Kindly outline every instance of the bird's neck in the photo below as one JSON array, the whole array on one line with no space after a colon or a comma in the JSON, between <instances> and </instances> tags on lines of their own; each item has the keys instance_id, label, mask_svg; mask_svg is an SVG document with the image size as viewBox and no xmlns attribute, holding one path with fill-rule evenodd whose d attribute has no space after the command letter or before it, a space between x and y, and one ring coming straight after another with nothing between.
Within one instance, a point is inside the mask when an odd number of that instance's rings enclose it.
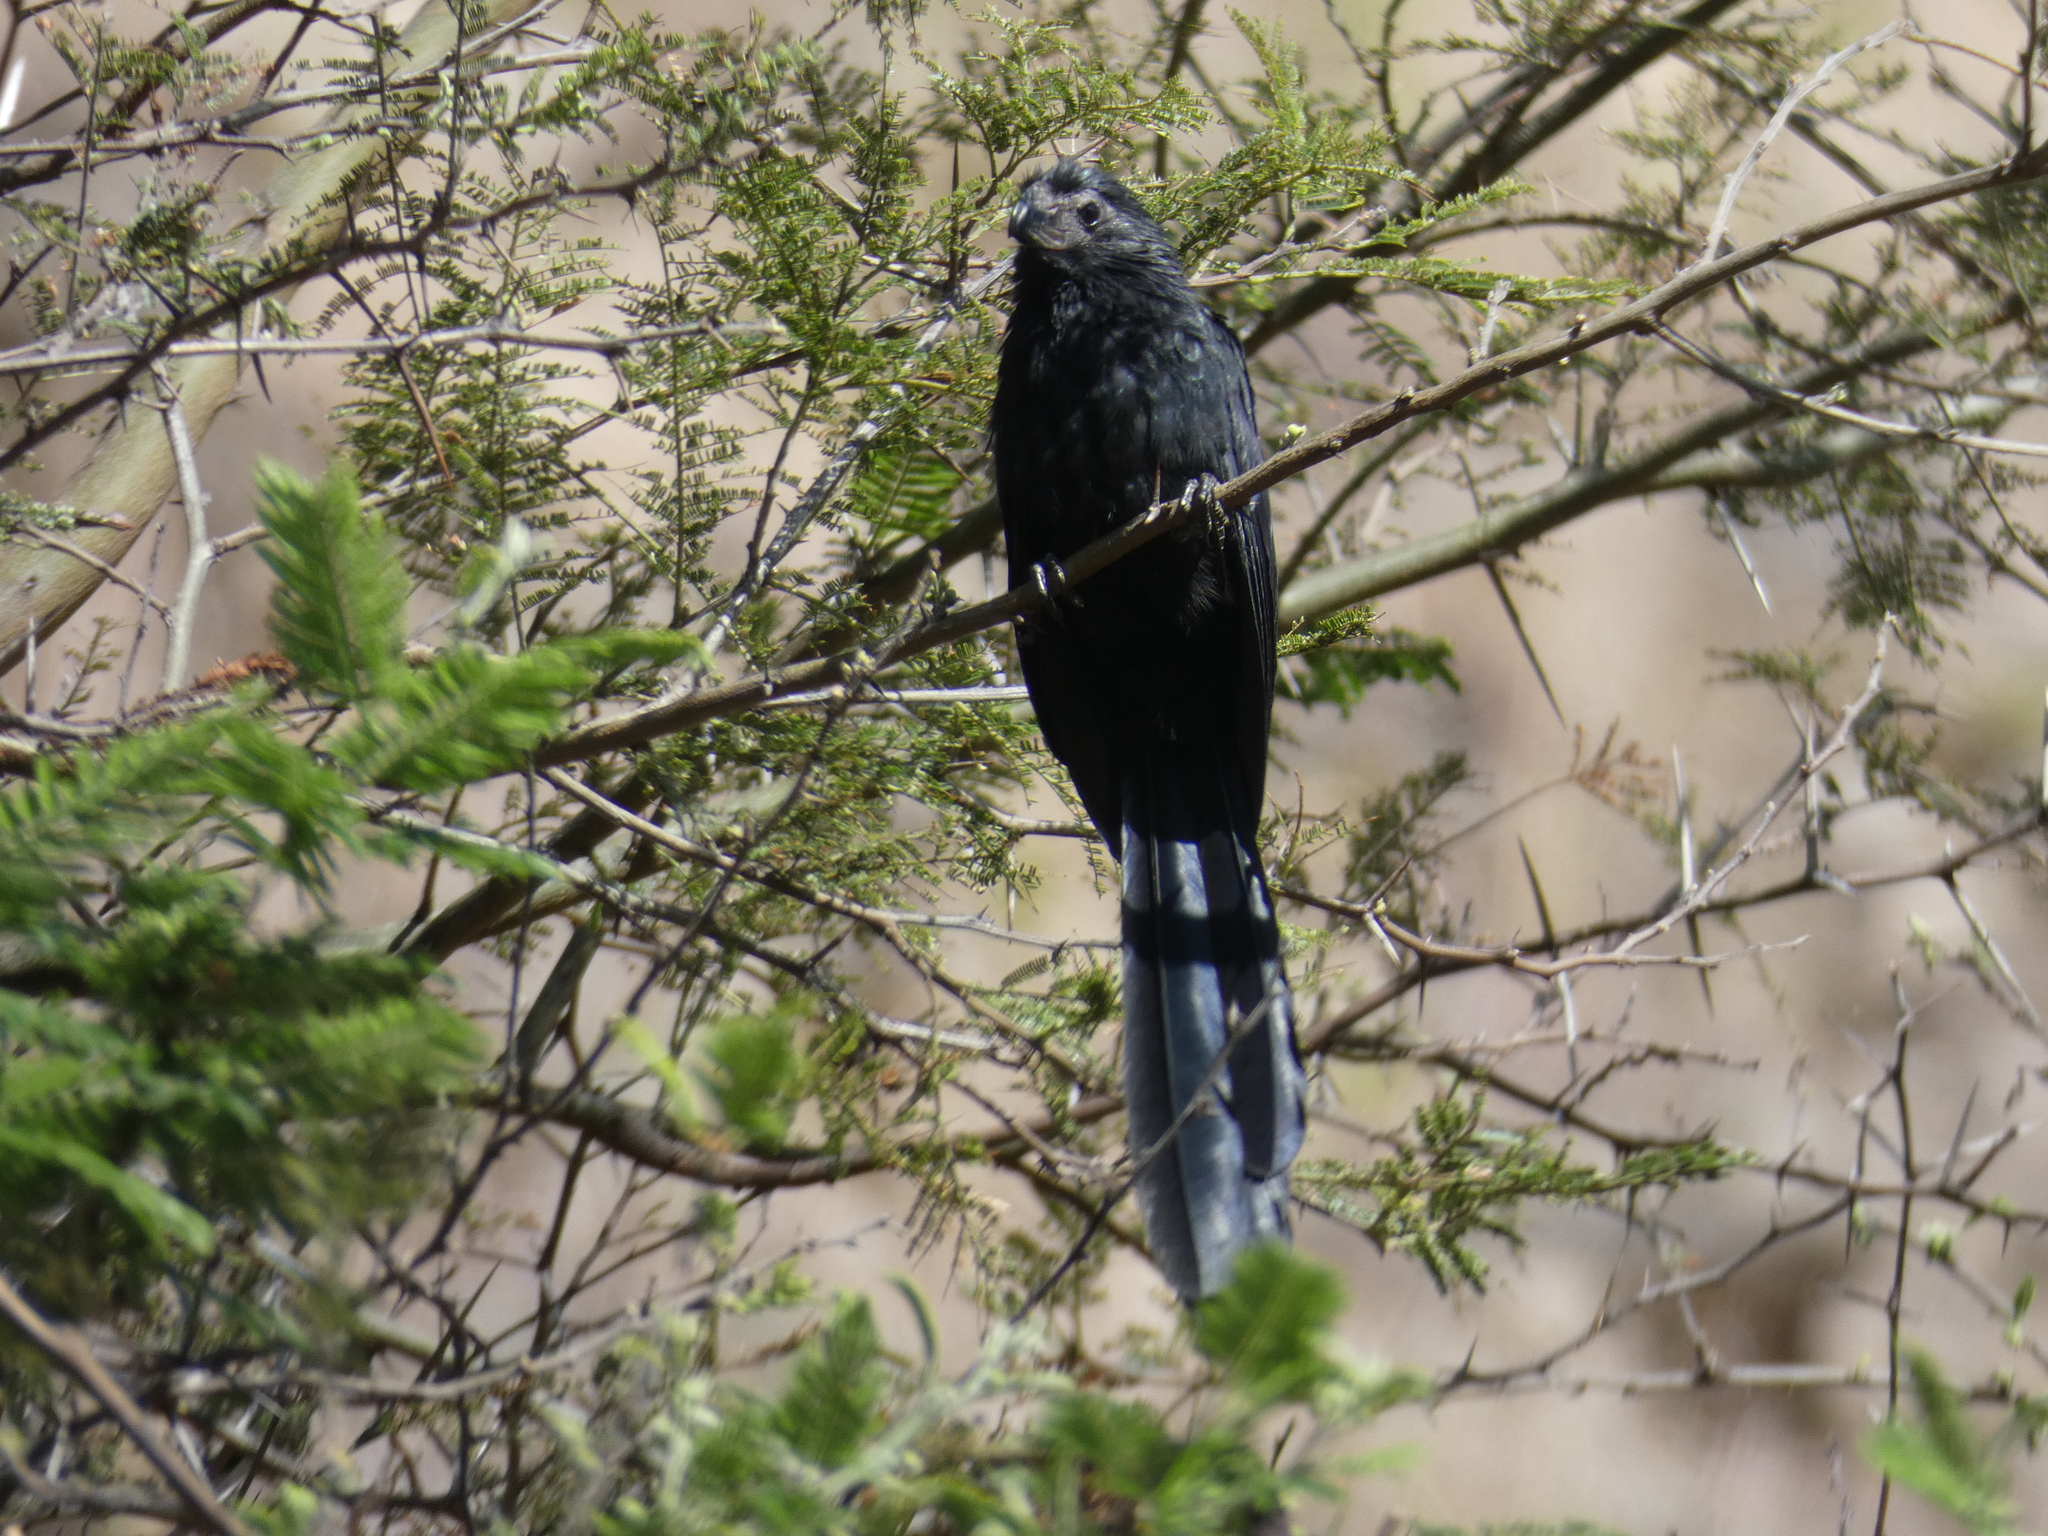
<instances>
[{"instance_id":1,"label":"bird's neck","mask_svg":"<svg viewBox=\"0 0 2048 1536\"><path fill-rule=\"evenodd\" d=\"M1181 329L1204 317L1205 309L1178 274L1134 270L1130 272L1091 271L1087 272L1058 272L1042 285L1019 284L1014 324L1089 347L1105 333L1134 329L1154 335Z\"/></svg>"},{"instance_id":2,"label":"bird's neck","mask_svg":"<svg viewBox=\"0 0 2048 1536\"><path fill-rule=\"evenodd\" d=\"M1176 318L1199 305L1178 265L1133 261L1068 268L1057 267L1040 257L1019 263L1016 307L1019 313L1037 313L1056 323L1064 315L1088 316L1097 324L1106 313Z\"/></svg>"}]
</instances>

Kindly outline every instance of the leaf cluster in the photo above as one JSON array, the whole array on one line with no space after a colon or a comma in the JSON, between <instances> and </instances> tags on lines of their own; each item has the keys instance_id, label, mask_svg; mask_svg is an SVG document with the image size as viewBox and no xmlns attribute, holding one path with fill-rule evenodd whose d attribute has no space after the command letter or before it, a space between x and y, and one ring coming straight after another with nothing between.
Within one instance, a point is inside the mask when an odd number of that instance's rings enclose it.
<instances>
[{"instance_id":1,"label":"leaf cluster","mask_svg":"<svg viewBox=\"0 0 2048 1536\"><path fill-rule=\"evenodd\" d=\"M1412 1252L1442 1290L1461 1284L1484 1290L1488 1267L1469 1243L1474 1236L1491 1236L1519 1245L1516 1213L1523 1201L1584 1202L1614 1194L1714 1180L1746 1161L1707 1137L1679 1146L1631 1152L1606 1170L1578 1164L1540 1128L1510 1130L1485 1124L1483 1094L1447 1094L1416 1110L1413 1136L1388 1157L1363 1165L1316 1159L1297 1170L1296 1187L1311 1205L1361 1231L1384 1249Z\"/></svg>"},{"instance_id":2,"label":"leaf cluster","mask_svg":"<svg viewBox=\"0 0 2048 1536\"><path fill-rule=\"evenodd\" d=\"M1190 270L1247 341L1264 416L1301 426L1450 377L1547 323L1646 291L1692 263L1729 171L1821 44L1804 17L1767 3L1697 10L1683 29L1625 0L1487 0L1449 22L1386 6L1310 68L1279 28L1239 16L1219 47L1189 9L1137 27L1089 2L972 17L949 53L908 2L838 10L815 36L750 27L688 35L599 7L581 19L429 0L460 42L431 66L380 15L256 2L195 12L152 39L75 8L43 17L75 88L33 121L70 145L0 157L11 264L0 297L47 347L0 409L0 467L28 468L76 429L114 458L160 436L186 340L243 337L257 409L289 348L346 342L334 468L315 482L267 465L257 481L276 658L138 708L87 718L109 657L97 637L45 713L6 721L0 884L0 1265L45 1308L92 1320L151 1400L175 1404L216 1487L243 1487L279 1536L337 1522L519 1531L1243 1531L1352 1472L1328 1442L1419 1387L1343 1359L1329 1339L1343 1296L1327 1274L1268 1250L1189 1322L1194 1376L1166 1378L1171 1351L1137 1340L1121 1376L1083 1348L1082 1321L1129 1212L1092 1219L1118 1144L1118 974L1102 934L1030 931L1041 850L1082 841L1106 890L1117 880L1036 737L1008 634L991 629L882 668L892 642L997 584L985 423L1005 305L998 230L1020 175L1050 153L1095 153L1173 227ZM1395 539L1492 564L1601 503L1676 485L1731 547L1766 520L1824 543L1829 623L1896 626L1930 666L1983 580L2048 590L2027 474L1937 440L1879 439L1792 402L1993 431L2038 390L2039 339L2024 317L2048 261L2037 186L1950 207L1667 318L1722 366L1637 335L1465 400L1371 448L1342 487L1278 487L1286 568L1384 593ZM1709 1139L1583 1163L1554 1136L1490 1121L1471 1074L1439 1064L1388 1157L1303 1164L1298 1192L1451 1288L1484 1284L1489 1240L1516 1243L1529 1201L1609 1201L1719 1177L1741 1157ZM771 1189L859 1164L903 1194L912 1246L953 1246L968 1295L1007 1316L1087 1233L1108 1232L1051 1293L1065 1336L996 1328L971 1368L948 1376L921 1300L922 1359L900 1358L860 1296L750 1354L729 1321L796 1300L794 1256L748 1268L740 1235ZM1276 869L1421 931L1464 930L1445 855L1478 776L1449 749L1345 805L1268 824ZM1307 620L1283 643L1282 724L1331 705L1348 720L1388 682L1460 691L1451 640L1379 626L1356 606ZM1888 692L1853 732L1866 791L1988 833L2039 802L1951 781L1924 709ZM1893 1426L1875 1454L1973 1520L2008 1520L1992 1459L1927 1385L1920 1428ZM1810 101L1787 130L1856 180L1861 139L1939 175L1962 163L1885 115L1900 78L1874 71ZM831 654L833 683L746 709L702 708L624 749L580 749L578 728ZM380 1483L283 1459L339 1401L336 1371L397 1382L362 1434ZM47 1469L70 1455L78 1402L10 1354L4 1452ZM1612 737L1571 775L1681 853L1660 770ZM1604 101L1599 128L1631 164L1609 197L1569 206L1530 189L1531 156L1569 153ZM0 562L111 529L100 507L0 494ZM1825 665L1735 633L1741 671L1829 720ZM1304 1019L1323 1018L1356 932L1288 930ZM647 1329L615 1299L652 1274L689 1308ZM497 1204L507 1166L558 1179L553 1213ZM119 1442L89 1425L75 1471L105 1503ZM1391 1006L1327 1043L1340 1060L1394 1041ZM1989 943L1950 953L1933 940L2017 1008ZM1846 769L1812 799L1816 840L1848 809ZM245 203L234 155L287 168ZM6 1520L70 1515L7 1483ZM1553 245L1510 271L1487 253L1534 234ZM319 1271L320 1239L351 1256L359 1288ZM288 230L289 193L346 161ZM1773 164L1747 183L1745 220L1774 192ZM506 1304L500 1264L539 1298ZM2019 140L2010 102L1978 114ZM244 44L262 18L290 44Z\"/></svg>"},{"instance_id":3,"label":"leaf cluster","mask_svg":"<svg viewBox=\"0 0 2048 1536\"><path fill-rule=\"evenodd\" d=\"M1248 1252L1230 1286L1204 1304L1192 1327L1203 1376L1202 1402L1182 1416L1075 1382L1043 1357L1043 1335L1014 1327L996 1328L966 1371L950 1376L938 1366L938 1331L922 1294L900 1279L924 1348L909 1360L886 1348L870 1298L845 1294L795 1358L779 1391L767 1395L718 1381L703 1370L704 1329L684 1320L615 1348L609 1367L615 1388L594 1411L561 1401L547 1414L575 1480L571 1498L605 1536L680 1536L684 1533L889 1533L917 1526L941 1532L1084 1533L1139 1530L1178 1536L1235 1530L1308 1500L1335 1497L1332 1475L1347 1464L1327 1442L1427 1390L1414 1376L1355 1364L1336 1351L1330 1333L1345 1296L1335 1276L1276 1247ZM1271 1411L1295 1408L1308 1423L1286 1459L1262 1445ZM987 1414L998 1406L1017 1430L991 1433Z\"/></svg>"}]
</instances>

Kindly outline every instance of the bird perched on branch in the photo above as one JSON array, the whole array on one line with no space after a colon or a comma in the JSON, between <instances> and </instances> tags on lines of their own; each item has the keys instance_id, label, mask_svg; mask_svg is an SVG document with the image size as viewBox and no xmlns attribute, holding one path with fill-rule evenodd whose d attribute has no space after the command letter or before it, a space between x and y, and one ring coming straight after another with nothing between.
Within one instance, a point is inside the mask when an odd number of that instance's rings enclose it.
<instances>
[{"instance_id":1,"label":"bird perched on branch","mask_svg":"<svg viewBox=\"0 0 2048 1536\"><path fill-rule=\"evenodd\" d=\"M993 415L994 457L1013 585L1037 579L1054 599L1020 625L1017 647L1046 744L1067 768L1088 815L1122 866L1124 1077L1135 1185L1154 1259L1184 1300L1221 1288L1239 1251L1260 1237L1287 1235L1287 1170L1303 1138L1302 1082L1276 922L1256 844L1276 665L1276 577L1266 497L1224 513L1213 488L1263 459L1244 356L1236 335L1193 294L1169 237L1126 187L1099 168L1064 159L1025 183L1008 224L1017 246L1015 307L1003 343ZM1158 501L1205 498L1211 514L1167 533L1066 592L1058 562Z\"/></svg>"}]
</instances>

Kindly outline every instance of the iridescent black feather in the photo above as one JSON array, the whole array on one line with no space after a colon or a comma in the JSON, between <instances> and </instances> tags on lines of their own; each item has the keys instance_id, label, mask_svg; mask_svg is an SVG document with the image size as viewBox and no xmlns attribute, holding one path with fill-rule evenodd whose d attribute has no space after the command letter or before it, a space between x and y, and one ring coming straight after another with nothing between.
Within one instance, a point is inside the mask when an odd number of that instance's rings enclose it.
<instances>
[{"instance_id":1,"label":"iridescent black feather","mask_svg":"<svg viewBox=\"0 0 2048 1536\"><path fill-rule=\"evenodd\" d=\"M1238 1252L1261 1235L1286 1235L1286 1173L1303 1137L1302 1083L1274 916L1256 846L1275 670L1275 570L1268 504L1262 495L1237 511L1174 530L1077 587L1020 627L1019 653L1046 743L1067 767L1088 814L1123 865L1124 1060L1132 1155L1153 1153L1137 1185L1150 1246L1165 1277L1188 1299L1224 1285ZM1236 336L1192 293L1168 236L1123 185L1099 169L1064 160L1025 184L1009 224L1018 247L1015 309L1004 342L993 419L996 468L1013 584L1203 479L1228 480L1263 458L1245 360ZM1207 1083L1204 1097L1166 1147L1157 1145ZM1241 1037L1223 1070L1214 1063L1233 1034Z\"/></svg>"}]
</instances>

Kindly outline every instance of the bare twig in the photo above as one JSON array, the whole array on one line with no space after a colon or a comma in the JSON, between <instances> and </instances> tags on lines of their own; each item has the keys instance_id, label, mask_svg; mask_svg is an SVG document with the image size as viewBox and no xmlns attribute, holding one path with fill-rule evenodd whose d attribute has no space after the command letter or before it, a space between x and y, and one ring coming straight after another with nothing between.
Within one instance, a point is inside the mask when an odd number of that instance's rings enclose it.
<instances>
[{"instance_id":1,"label":"bare twig","mask_svg":"<svg viewBox=\"0 0 2048 1536\"><path fill-rule=\"evenodd\" d=\"M1912 22L1901 18L1826 57L1812 75L1789 91L1780 106L1729 178L1709 229L1700 263L1711 261L1719 254L1742 187L1800 104L1829 81L1838 70L1858 55L1912 30Z\"/></svg>"},{"instance_id":2,"label":"bare twig","mask_svg":"<svg viewBox=\"0 0 2048 1536\"><path fill-rule=\"evenodd\" d=\"M1625 955L1709 906L1737 871L1755 854L1763 839L1791 797L1766 802L1747 835L1733 853L1710 869L1669 911L1626 936L1615 946L1614 953ZM1879 629L1876 650L1861 694L1842 712L1837 727L1825 744L1802 763L1798 778L1801 785L1813 780L1824 766L1848 747L1858 722L1879 696L1886 653L1888 627Z\"/></svg>"},{"instance_id":3,"label":"bare twig","mask_svg":"<svg viewBox=\"0 0 2048 1536\"><path fill-rule=\"evenodd\" d=\"M1398 944L1423 958L1472 966L1492 966L1555 981L1579 970L1662 965L1710 971L1733 960L1799 947L1804 937L1780 943L1750 945L1740 950L1708 955L1643 955L1617 951L1580 953L1551 960L1536 959L1514 946L1478 947L1440 943L1405 929L1388 915L1383 904L1369 912L1351 905L1347 914L1370 920ZM1334 911L1348 905L1319 899L1314 903Z\"/></svg>"},{"instance_id":4,"label":"bare twig","mask_svg":"<svg viewBox=\"0 0 2048 1536\"><path fill-rule=\"evenodd\" d=\"M1170 1149L1196 1115L1213 1112L1210 1097L1226 1073L1237 1047L1262 1025L1284 989L1268 991L1258 1004L1238 1021L1171 1122L1152 1143L1126 1161L1116 1186L1101 1197L1096 1209L1059 1262L1012 1313L1012 1323L1023 1320L1050 1296L1061 1279L1079 1262L1114 1210L1160 1156Z\"/></svg>"},{"instance_id":5,"label":"bare twig","mask_svg":"<svg viewBox=\"0 0 2048 1536\"><path fill-rule=\"evenodd\" d=\"M1951 421L1937 426L1895 421L1848 409L1823 398L1808 395L1756 377L1723 360L1660 323L1650 327L1651 332L1675 350L1749 392L1808 413L1848 425L1883 438L1932 442L2012 456L2048 458L2048 444L1989 436L1965 430Z\"/></svg>"},{"instance_id":6,"label":"bare twig","mask_svg":"<svg viewBox=\"0 0 2048 1536\"><path fill-rule=\"evenodd\" d=\"M774 539L748 562L748 567L719 602L715 617L705 636L707 649L718 650L738 612L806 535L813 521L834 501L871 446L900 414L910 397L900 386L892 386L890 403L855 426L787 514ZM980 300L1010 271L1007 261L998 264L941 304L915 342L912 353L922 356L936 346L962 309Z\"/></svg>"},{"instance_id":7,"label":"bare twig","mask_svg":"<svg viewBox=\"0 0 2048 1536\"><path fill-rule=\"evenodd\" d=\"M171 616L171 609L141 584L124 575L111 565L53 532L24 521L16 527L13 532L65 554L95 570L104 578L129 591L168 620Z\"/></svg>"},{"instance_id":8,"label":"bare twig","mask_svg":"<svg viewBox=\"0 0 2048 1536\"><path fill-rule=\"evenodd\" d=\"M178 597L167 622L169 635L162 689L168 693L182 688L188 680L192 628L196 620L206 579L218 554L207 532L206 497L199 479L194 440L177 392L166 373L157 372L162 393L161 408L176 467L181 499L184 505L188 543L186 566Z\"/></svg>"},{"instance_id":9,"label":"bare twig","mask_svg":"<svg viewBox=\"0 0 2048 1536\"><path fill-rule=\"evenodd\" d=\"M507 317L467 326L358 337L281 337L258 331L229 338L181 339L145 350L124 339L82 342L62 336L0 351L0 373L61 374L122 365L143 357L174 359L198 357L250 358L385 355L483 346L586 353L611 359L650 345L688 338L786 334L775 321L697 321L689 324L634 330L618 337L533 331ZM894 317L884 325L894 328L902 323Z\"/></svg>"},{"instance_id":10,"label":"bare twig","mask_svg":"<svg viewBox=\"0 0 2048 1536\"><path fill-rule=\"evenodd\" d=\"M2048 1029L2044 1029L2041 1014L2031 1000L2000 946L1955 878L1951 876L1947 882L1951 896L1970 929L1975 940L1989 958L2010 992L2010 1010L2023 1027L2038 1039L2048 1040Z\"/></svg>"},{"instance_id":11,"label":"bare twig","mask_svg":"<svg viewBox=\"0 0 2048 1536\"><path fill-rule=\"evenodd\" d=\"M39 1351L75 1379L94 1398L178 1494L197 1521L222 1536L253 1536L248 1527L218 1499L201 1475L164 1441L132 1398L98 1360L84 1338L73 1329L49 1323L0 1274L0 1312Z\"/></svg>"}]
</instances>

